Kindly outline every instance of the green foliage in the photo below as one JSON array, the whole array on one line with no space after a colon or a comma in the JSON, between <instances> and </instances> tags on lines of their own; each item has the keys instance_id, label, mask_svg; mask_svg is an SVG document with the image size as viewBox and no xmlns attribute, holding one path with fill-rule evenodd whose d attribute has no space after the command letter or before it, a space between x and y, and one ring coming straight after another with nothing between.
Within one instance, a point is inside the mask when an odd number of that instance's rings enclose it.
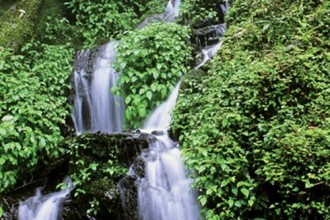
<instances>
[{"instance_id":1,"label":"green foliage","mask_svg":"<svg viewBox=\"0 0 330 220\"><path fill-rule=\"evenodd\" d=\"M142 5L140 5L140 11L142 12L140 18L138 19L136 24L138 25L142 23L145 19L147 19L156 15L162 14L165 10L166 6L168 2L167 0L148 0Z\"/></svg>"},{"instance_id":2,"label":"green foliage","mask_svg":"<svg viewBox=\"0 0 330 220\"><path fill-rule=\"evenodd\" d=\"M64 4L65 0L42 0L41 6L38 12L38 16L36 26L34 32L34 36L41 41L45 43L49 44L49 42L43 40L45 36L50 37L49 33L49 29L54 28L52 29L57 29L52 34L52 38L60 38L55 44L65 44L70 41L71 38L74 37L77 31L72 28L72 26L68 21L63 29L72 29L67 31L67 34L63 35L63 33L58 27L63 27L63 20L68 20L68 10Z\"/></svg>"},{"instance_id":3,"label":"green foliage","mask_svg":"<svg viewBox=\"0 0 330 220\"><path fill-rule=\"evenodd\" d=\"M125 97L125 103L127 106L125 114L128 126L132 128L137 128L143 121L151 110L152 110L167 97L180 77L186 72L186 68L191 51L191 46L187 45L186 40L189 36L189 32L187 28L173 23L154 23L146 26L145 28L130 32L124 37L118 47L118 56L116 62L119 69L123 69L120 79L121 92Z\"/></svg>"},{"instance_id":4,"label":"green foliage","mask_svg":"<svg viewBox=\"0 0 330 220\"><path fill-rule=\"evenodd\" d=\"M187 164L197 176L195 183L202 193L199 198L203 208L203 214L208 219L330 219L330 213L330 174L329 170L330 148L330 101L329 30L330 20L326 15L330 13L330 1L250 1L237 0L234 4L229 14L230 27L224 39L224 43L207 74L201 77L191 74L184 79L182 89L174 115L173 130L179 134L183 149L183 156Z\"/></svg>"},{"instance_id":5,"label":"green foliage","mask_svg":"<svg viewBox=\"0 0 330 220\"><path fill-rule=\"evenodd\" d=\"M69 114L69 107L66 96L64 92L68 85L67 79L70 72L73 52L64 46L53 46L39 45L36 49L31 43L24 47L25 55L15 55L10 49L0 48L0 135L0 192L6 192L18 182L20 183L23 179L27 180L26 176L32 173L35 166L39 163L45 163L49 159L57 157L60 155L63 149L55 147L62 139L60 127L64 125L65 119Z\"/></svg>"},{"instance_id":6,"label":"green foliage","mask_svg":"<svg viewBox=\"0 0 330 220\"><path fill-rule=\"evenodd\" d=\"M73 194L76 200L82 200L86 203L86 207L80 207L90 215L96 217L98 213L104 206L104 199L107 200L107 204L109 204L109 200L104 197L112 197L111 202L116 203L118 202L119 194L116 181L127 173L127 167L122 164L120 158L120 146L116 146L122 141L122 135L114 136L109 136L102 134L95 134L85 133L72 139L68 139L61 144L62 147L67 149L67 151L71 157L70 164L70 172L69 174L75 188ZM114 212L117 210L111 210Z\"/></svg>"},{"instance_id":7,"label":"green foliage","mask_svg":"<svg viewBox=\"0 0 330 220\"><path fill-rule=\"evenodd\" d=\"M64 17L52 16L54 17L48 17L48 19L46 23L45 22L44 34L40 37L42 41L48 44L58 44L63 45L68 44L78 49L82 47L83 41L84 40L75 26L71 24L70 23L68 19Z\"/></svg>"},{"instance_id":8,"label":"green foliage","mask_svg":"<svg viewBox=\"0 0 330 220\"><path fill-rule=\"evenodd\" d=\"M123 31L131 28L137 16L132 7L128 7L130 1L125 1L103 0L96 2L92 0L83 1L77 0L70 0L65 3L68 9L70 9L75 19L74 25L77 29L78 35L82 35L84 38L84 44L89 47L94 46L98 44L107 42L112 37ZM134 5L138 3L130 3Z\"/></svg>"},{"instance_id":9,"label":"green foliage","mask_svg":"<svg viewBox=\"0 0 330 220\"><path fill-rule=\"evenodd\" d=\"M186 20L193 26L203 23L215 24L220 23L218 14L217 14L219 9L218 5L220 1L214 0L205 1L201 0L184 0L180 8L180 17L184 18Z\"/></svg>"},{"instance_id":10,"label":"green foliage","mask_svg":"<svg viewBox=\"0 0 330 220\"><path fill-rule=\"evenodd\" d=\"M146 2L145 6L144 11L146 11L146 14L149 15L163 13L165 10L166 6L168 2L167 0L150 0Z\"/></svg>"}]
</instances>

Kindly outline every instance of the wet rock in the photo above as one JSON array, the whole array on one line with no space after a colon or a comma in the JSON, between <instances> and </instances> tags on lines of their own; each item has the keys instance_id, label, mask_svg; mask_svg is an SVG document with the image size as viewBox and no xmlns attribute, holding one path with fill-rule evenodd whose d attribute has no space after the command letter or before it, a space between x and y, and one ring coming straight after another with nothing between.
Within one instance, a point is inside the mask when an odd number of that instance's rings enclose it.
<instances>
[{"instance_id":1,"label":"wet rock","mask_svg":"<svg viewBox=\"0 0 330 220\"><path fill-rule=\"evenodd\" d=\"M24 200L35 195L36 188L41 187L44 193L49 193L55 191L56 185L62 182L63 178L67 175L68 171L68 166L69 156L63 156L63 157L48 163L48 166L44 165L41 165L37 167L35 172L31 175L27 175L24 183L18 184L18 186L10 192L5 194L0 195L0 206L4 211L4 215L0 218L3 220L12 220L17 219L18 213L19 202Z\"/></svg>"},{"instance_id":2,"label":"wet rock","mask_svg":"<svg viewBox=\"0 0 330 220\"><path fill-rule=\"evenodd\" d=\"M158 130L154 130L156 131L152 131L151 134L158 136L162 136L164 133L164 131Z\"/></svg>"},{"instance_id":3,"label":"wet rock","mask_svg":"<svg viewBox=\"0 0 330 220\"><path fill-rule=\"evenodd\" d=\"M226 25L224 24L219 24L217 25L213 25L205 27L198 29L193 30L193 41L198 49L201 49L207 46L212 45L219 42L219 39L223 36L225 31L226 31Z\"/></svg>"},{"instance_id":4,"label":"wet rock","mask_svg":"<svg viewBox=\"0 0 330 220\"><path fill-rule=\"evenodd\" d=\"M141 178L143 178L145 175L145 159L140 156L136 158L133 163L131 167L132 173L137 176Z\"/></svg>"},{"instance_id":5,"label":"wet rock","mask_svg":"<svg viewBox=\"0 0 330 220\"><path fill-rule=\"evenodd\" d=\"M124 211L124 219L127 220L138 220L138 199L137 201L138 195L138 190L139 180L137 176L133 175L129 176L127 176L122 179L119 183L120 193Z\"/></svg>"}]
</instances>

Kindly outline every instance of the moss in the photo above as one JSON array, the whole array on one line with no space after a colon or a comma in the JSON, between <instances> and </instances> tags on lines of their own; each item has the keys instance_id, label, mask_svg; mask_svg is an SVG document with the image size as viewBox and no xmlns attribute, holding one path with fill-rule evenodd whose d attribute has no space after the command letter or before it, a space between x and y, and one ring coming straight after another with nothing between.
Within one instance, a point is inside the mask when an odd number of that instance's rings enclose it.
<instances>
[{"instance_id":1,"label":"moss","mask_svg":"<svg viewBox=\"0 0 330 220\"><path fill-rule=\"evenodd\" d=\"M16 6L7 10L3 14L1 21L0 42L0 46L9 47L13 48L16 50L23 44L24 40L33 35L35 22L38 16L38 11L41 5L42 0L18 0Z\"/></svg>"},{"instance_id":2,"label":"moss","mask_svg":"<svg viewBox=\"0 0 330 220\"><path fill-rule=\"evenodd\" d=\"M13 9L15 6L16 0L1 0L0 3L0 22L3 18L4 19L5 12L11 8Z\"/></svg>"}]
</instances>

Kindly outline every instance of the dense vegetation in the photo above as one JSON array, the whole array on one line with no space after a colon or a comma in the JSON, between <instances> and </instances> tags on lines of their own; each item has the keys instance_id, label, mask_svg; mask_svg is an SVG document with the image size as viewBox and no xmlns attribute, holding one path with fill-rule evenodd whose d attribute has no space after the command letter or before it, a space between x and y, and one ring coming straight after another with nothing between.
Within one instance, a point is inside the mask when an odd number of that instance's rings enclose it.
<instances>
[{"instance_id":1,"label":"dense vegetation","mask_svg":"<svg viewBox=\"0 0 330 220\"><path fill-rule=\"evenodd\" d=\"M222 47L215 59L204 66L202 71L191 71L183 80L180 97L174 114L173 131L178 135L186 164L195 180L195 185L200 191L199 197L203 218L209 219L330 219L330 81L329 70L330 2L325 0L274 1L268 0L235 0L227 17L229 28ZM65 123L70 114L70 105L68 101L70 77L75 50L97 46L111 40L121 40L118 49L117 69L122 71L120 87L112 90L125 96L127 128L137 128L154 107L167 97L177 80L193 66L192 46L189 41L193 29L222 22L223 18L219 16L219 0L184 0L181 6L181 16L176 23L167 24L159 20L140 29L135 29L148 15L162 13L168 0L117 1L113 0L92 1L64 0L0 0L0 193L4 194L34 178L33 173L37 165L44 165L66 153L79 159L77 144L71 141L65 148L62 140L69 135ZM91 182L92 171L100 167L102 172L115 176L123 173L125 169L118 166L117 161L108 160L105 164L92 163L72 175L74 181L81 185ZM90 212L97 211L98 200L92 200ZM77 194L85 194L83 186ZM83 150L86 145L78 144ZM114 166L107 170L107 164Z\"/></svg>"},{"instance_id":2,"label":"dense vegetation","mask_svg":"<svg viewBox=\"0 0 330 220\"><path fill-rule=\"evenodd\" d=\"M0 130L0 142L2 147L0 149L0 192L4 192L13 186L19 181L27 180L26 175L28 175L38 163L47 163L47 160L59 156L61 152L56 146L62 138L60 126L64 126L66 117L69 113L70 108L64 91L68 89L68 81L65 80L71 68L72 60L72 50L63 46L57 46L41 45L34 49L32 44L27 44L23 49L23 55L14 55L11 49L0 48L0 113L1 117Z\"/></svg>"},{"instance_id":3,"label":"dense vegetation","mask_svg":"<svg viewBox=\"0 0 330 220\"><path fill-rule=\"evenodd\" d=\"M157 106L166 99L177 82L186 71L191 52L191 47L185 42L189 37L189 29L180 25L168 23L156 23L147 25L145 28L130 32L122 38L122 42L119 46L118 51L117 64L118 68L123 70L120 80L121 94L125 96L125 102L127 106L126 111L126 119L127 123L130 128L138 128L145 119L148 114Z\"/></svg>"},{"instance_id":4,"label":"dense vegetation","mask_svg":"<svg viewBox=\"0 0 330 220\"><path fill-rule=\"evenodd\" d=\"M273 1L237 0L232 7L228 19L230 28L226 34L223 46L206 74L192 74L186 77L174 115L174 129L180 135L185 161L197 178L195 184L202 191L199 197L206 219L330 219L330 129L330 100L329 88L330 82L329 45L330 5L329 1Z\"/></svg>"}]
</instances>

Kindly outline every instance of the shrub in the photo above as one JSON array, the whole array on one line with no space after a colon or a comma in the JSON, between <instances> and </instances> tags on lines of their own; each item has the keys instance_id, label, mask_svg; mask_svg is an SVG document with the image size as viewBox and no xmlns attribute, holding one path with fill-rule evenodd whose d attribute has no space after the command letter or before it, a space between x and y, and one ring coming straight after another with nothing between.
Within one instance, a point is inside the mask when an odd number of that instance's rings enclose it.
<instances>
[{"instance_id":1,"label":"shrub","mask_svg":"<svg viewBox=\"0 0 330 220\"><path fill-rule=\"evenodd\" d=\"M49 46L43 45L35 49L32 44L28 44L25 48L25 55L15 55L10 49L0 48L0 119L1 117L0 129L0 193L5 192L15 185L24 180L28 180L27 176L31 174L35 166L39 163L47 163L47 159L56 158L61 154L62 150L55 146L62 140L60 126L64 125L65 119L69 114L69 105L64 91L68 84L67 79L70 73L73 52L64 46Z\"/></svg>"},{"instance_id":2,"label":"shrub","mask_svg":"<svg viewBox=\"0 0 330 220\"><path fill-rule=\"evenodd\" d=\"M137 15L134 11L130 2L124 1L102 0L96 2L92 0L83 1L75 0L70 0L65 3L66 5L71 11L74 17L74 25L77 29L79 34L84 37L84 42L85 46L89 47L109 41L113 37L125 30L129 30L135 22ZM135 5L137 3L131 3L131 4Z\"/></svg>"},{"instance_id":3,"label":"shrub","mask_svg":"<svg viewBox=\"0 0 330 220\"><path fill-rule=\"evenodd\" d=\"M209 24L207 25L216 24L222 22L219 16L219 10L220 12L219 3L223 1L215 0L211 0L206 2L201 0L187 0L182 2L180 9L181 18L182 18L189 22L190 25L195 26L199 26L203 23L204 24Z\"/></svg>"},{"instance_id":4,"label":"shrub","mask_svg":"<svg viewBox=\"0 0 330 220\"><path fill-rule=\"evenodd\" d=\"M150 111L166 99L176 83L186 71L186 67L190 58L191 48L185 41L189 36L189 31L186 27L171 23L154 23L146 26L145 28L127 33L123 38L118 47L117 68L123 70L120 78L121 94L125 96L125 102L127 106L125 115L128 126L136 129L144 120Z\"/></svg>"}]
</instances>

